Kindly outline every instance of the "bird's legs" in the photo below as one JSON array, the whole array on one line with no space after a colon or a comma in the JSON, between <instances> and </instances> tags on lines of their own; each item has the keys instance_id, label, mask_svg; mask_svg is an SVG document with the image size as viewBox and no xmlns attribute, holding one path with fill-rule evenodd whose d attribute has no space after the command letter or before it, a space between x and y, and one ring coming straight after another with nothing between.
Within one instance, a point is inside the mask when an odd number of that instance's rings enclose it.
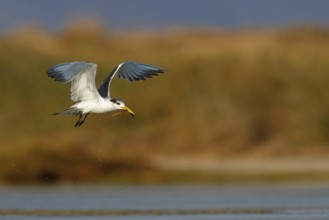
<instances>
[{"instance_id":1,"label":"bird's legs","mask_svg":"<svg viewBox=\"0 0 329 220\"><path fill-rule=\"evenodd\" d=\"M80 121L82 117L82 113L79 114L79 119L78 120L75 124L75 127L79 127L80 125L79 126L80 122Z\"/></svg>"},{"instance_id":2,"label":"bird's legs","mask_svg":"<svg viewBox=\"0 0 329 220\"><path fill-rule=\"evenodd\" d=\"M81 126L85 121L87 117L90 113L89 113L85 114L85 115L82 121L81 121L79 126Z\"/></svg>"},{"instance_id":3,"label":"bird's legs","mask_svg":"<svg viewBox=\"0 0 329 220\"><path fill-rule=\"evenodd\" d=\"M81 120L82 116L82 114L79 114L79 118L75 125L75 127L79 127L84 123L86 119L89 114L88 112L86 115L85 113L83 120Z\"/></svg>"}]
</instances>

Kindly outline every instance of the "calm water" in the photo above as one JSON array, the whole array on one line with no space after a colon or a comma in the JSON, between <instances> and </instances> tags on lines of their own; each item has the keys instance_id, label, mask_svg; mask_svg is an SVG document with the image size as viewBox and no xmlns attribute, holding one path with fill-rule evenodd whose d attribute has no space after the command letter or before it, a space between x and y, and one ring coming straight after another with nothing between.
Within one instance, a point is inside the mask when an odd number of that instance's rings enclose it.
<instances>
[{"instance_id":1,"label":"calm water","mask_svg":"<svg viewBox=\"0 0 329 220\"><path fill-rule=\"evenodd\" d=\"M304 220L308 219L329 220L329 186L319 185L291 185L257 186L252 186L103 186L39 187L0 187L0 219L14 220L35 219L39 220L46 219L91 220L112 219L117 220L197 220L215 219L250 220Z\"/></svg>"}]
</instances>

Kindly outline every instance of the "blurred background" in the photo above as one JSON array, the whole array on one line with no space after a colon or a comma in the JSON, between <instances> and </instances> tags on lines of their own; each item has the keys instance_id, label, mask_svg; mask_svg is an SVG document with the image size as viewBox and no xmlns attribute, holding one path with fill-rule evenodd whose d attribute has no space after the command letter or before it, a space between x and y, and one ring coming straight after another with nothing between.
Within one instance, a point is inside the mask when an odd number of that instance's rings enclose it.
<instances>
[{"instance_id":1,"label":"blurred background","mask_svg":"<svg viewBox=\"0 0 329 220\"><path fill-rule=\"evenodd\" d=\"M218 1L212 0L155 1L147 0L72 0L68 1L16 0L0 0L0 180L0 184L69 184L122 183L138 184L153 183L207 183L305 181L329 181L329 26L328 1L314 0L267 1L255 0ZM78 129L74 128L75 117L50 116L54 112L64 110L72 104L69 94L70 85L57 83L46 76L47 69L55 64L79 60L91 61L98 64L97 81L98 85L116 65L126 60L134 60L162 67L168 70L165 74L147 81L132 83L117 79L112 84L111 95L122 100L137 113L134 119L127 113L113 118L111 113L90 116L84 125Z\"/></svg>"}]
</instances>

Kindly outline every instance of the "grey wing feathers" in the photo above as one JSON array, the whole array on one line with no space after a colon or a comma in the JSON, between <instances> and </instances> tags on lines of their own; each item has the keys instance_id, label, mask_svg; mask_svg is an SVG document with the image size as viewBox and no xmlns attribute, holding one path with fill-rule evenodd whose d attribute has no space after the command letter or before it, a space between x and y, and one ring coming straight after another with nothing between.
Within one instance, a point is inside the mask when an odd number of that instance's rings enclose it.
<instances>
[{"instance_id":1,"label":"grey wing feathers","mask_svg":"<svg viewBox=\"0 0 329 220\"><path fill-rule=\"evenodd\" d=\"M56 81L59 81L65 83L71 81L75 76L84 71L89 67L91 63L89 63L82 61L78 61L74 62L71 62L59 64L55 65L48 70L47 72L48 76L52 78Z\"/></svg>"},{"instance_id":2,"label":"grey wing feathers","mask_svg":"<svg viewBox=\"0 0 329 220\"><path fill-rule=\"evenodd\" d=\"M145 78L152 78L152 76L156 76L160 73L164 73L164 69L154 66L146 64L136 62L132 61L126 61L128 62L124 62L118 70L117 73L117 77L119 78L123 78L129 81L132 81L145 80Z\"/></svg>"},{"instance_id":3,"label":"grey wing feathers","mask_svg":"<svg viewBox=\"0 0 329 220\"><path fill-rule=\"evenodd\" d=\"M104 98L111 96L109 94L109 85L116 72L119 67L118 65L116 68L112 70L110 74L106 77L102 83L98 88L98 91L100 95Z\"/></svg>"},{"instance_id":4,"label":"grey wing feathers","mask_svg":"<svg viewBox=\"0 0 329 220\"><path fill-rule=\"evenodd\" d=\"M50 68L47 72L48 76L52 78L56 81L62 82L64 83L71 82L71 99L76 102L77 101L96 99L100 96L96 88L95 84L95 80L97 65L93 63L81 61L74 62L58 64Z\"/></svg>"},{"instance_id":5,"label":"grey wing feathers","mask_svg":"<svg viewBox=\"0 0 329 220\"><path fill-rule=\"evenodd\" d=\"M98 91L102 97L109 97L110 82L116 74L118 78L122 78L131 81L145 80L147 78L153 78L151 77L156 76L159 74L164 73L165 70L159 67L133 61L127 61L118 65L106 78L100 86L99 85Z\"/></svg>"}]
</instances>

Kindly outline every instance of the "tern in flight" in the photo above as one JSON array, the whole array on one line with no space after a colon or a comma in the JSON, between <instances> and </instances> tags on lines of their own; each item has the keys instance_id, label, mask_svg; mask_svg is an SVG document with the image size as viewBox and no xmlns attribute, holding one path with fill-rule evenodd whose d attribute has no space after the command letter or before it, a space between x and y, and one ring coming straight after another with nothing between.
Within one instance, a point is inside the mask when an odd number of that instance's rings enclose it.
<instances>
[{"instance_id":1,"label":"tern in flight","mask_svg":"<svg viewBox=\"0 0 329 220\"><path fill-rule=\"evenodd\" d=\"M76 103L69 108L61 112L54 113L54 115L74 115L79 116L79 120L75 123L75 127L79 127L83 124L90 113L103 113L111 111L119 110L119 112L128 112L134 117L134 112L129 108L125 104L122 100L115 98L111 98L110 93L110 85L112 80L115 76L131 81L145 80L146 78L150 78L164 72L165 70L159 67L154 66L133 61L126 61L120 64L108 75L97 89L95 83L95 79L97 67L97 64L89 62L79 61L71 62L59 64L52 67L47 71L47 75L57 81L64 83L71 82L71 99Z\"/></svg>"}]
</instances>

